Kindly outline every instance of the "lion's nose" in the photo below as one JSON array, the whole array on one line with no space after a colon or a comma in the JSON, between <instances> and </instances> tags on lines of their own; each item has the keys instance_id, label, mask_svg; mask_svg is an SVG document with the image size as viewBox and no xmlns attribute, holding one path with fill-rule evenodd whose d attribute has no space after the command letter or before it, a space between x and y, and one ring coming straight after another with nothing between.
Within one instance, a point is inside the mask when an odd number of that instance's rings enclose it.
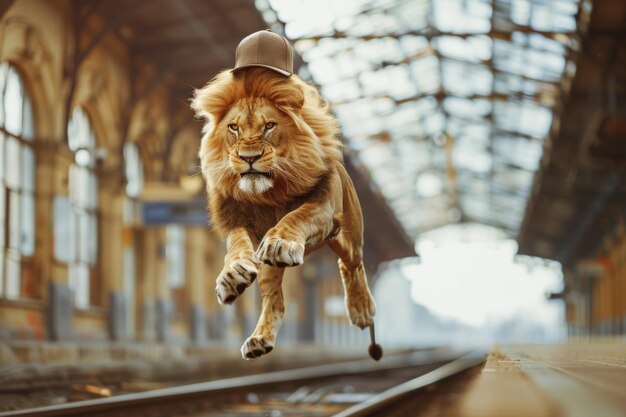
<instances>
[{"instance_id":1,"label":"lion's nose","mask_svg":"<svg viewBox=\"0 0 626 417\"><path fill-rule=\"evenodd\" d=\"M241 150L238 154L239 157L250 164L254 163L256 161L261 158L262 154L262 152L250 151L245 151L241 152Z\"/></svg>"}]
</instances>

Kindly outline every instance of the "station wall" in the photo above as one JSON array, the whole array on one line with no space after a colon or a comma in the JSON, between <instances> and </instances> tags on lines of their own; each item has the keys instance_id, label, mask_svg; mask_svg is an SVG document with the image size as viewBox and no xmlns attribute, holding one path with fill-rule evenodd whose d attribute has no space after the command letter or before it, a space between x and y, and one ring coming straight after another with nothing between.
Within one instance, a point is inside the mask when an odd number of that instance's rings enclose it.
<instances>
[{"instance_id":1,"label":"station wall","mask_svg":"<svg viewBox=\"0 0 626 417\"><path fill-rule=\"evenodd\" d=\"M622 221L616 224L611 234L605 237L595 257L579 261L566 272L565 280L568 291L566 299L568 325L572 336L587 336L591 335L614 336L626 334L626 224Z\"/></svg>"},{"instance_id":2,"label":"station wall","mask_svg":"<svg viewBox=\"0 0 626 417\"><path fill-rule=\"evenodd\" d=\"M0 179L2 228L0 278L0 341L76 340L89 341L207 342L240 343L257 321L260 302L254 286L233 306L218 306L213 292L214 282L223 264L224 246L206 225L177 223L147 224L141 214L146 204L162 201L184 204L204 198L203 184L194 171L201 127L184 102L172 101L170 80L144 93L138 101L132 101L133 80L157 70L148 63L132 67L131 47L113 32L92 45L85 57L77 57L76 51L94 41L105 23L93 17L82 23L86 29L77 39L69 0L16 0L0 19L0 63L4 71L1 85L3 109L0 126L2 173ZM322 300L329 296L341 296L342 290L334 256L327 251L317 256L306 285L304 267L289 270L284 280L288 311L281 338L292 341L300 340L339 343L355 337L345 318L328 316ZM16 130L10 125L17 100L21 100L22 128ZM22 89L17 98L7 79L9 73L17 75ZM12 176L17 168L23 176L15 185ZM33 172L32 184L25 179ZM32 158L18 156L30 152Z\"/></svg>"}]
</instances>

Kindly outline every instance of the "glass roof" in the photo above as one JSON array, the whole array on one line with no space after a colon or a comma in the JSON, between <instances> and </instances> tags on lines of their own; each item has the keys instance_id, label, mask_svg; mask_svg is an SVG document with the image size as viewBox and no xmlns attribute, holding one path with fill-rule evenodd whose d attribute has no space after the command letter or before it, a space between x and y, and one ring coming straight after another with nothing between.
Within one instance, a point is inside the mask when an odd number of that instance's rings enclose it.
<instances>
[{"instance_id":1,"label":"glass roof","mask_svg":"<svg viewBox=\"0 0 626 417\"><path fill-rule=\"evenodd\" d=\"M256 5L272 28L287 35L305 62L299 75L318 84L341 123L348 151L369 170L372 179L410 235L457 221L474 221L498 227L515 235L523 218L526 203L552 121L553 108L559 99L561 75L574 64L569 60L570 52L577 49L576 20L578 0L258 0Z\"/></svg>"}]
</instances>

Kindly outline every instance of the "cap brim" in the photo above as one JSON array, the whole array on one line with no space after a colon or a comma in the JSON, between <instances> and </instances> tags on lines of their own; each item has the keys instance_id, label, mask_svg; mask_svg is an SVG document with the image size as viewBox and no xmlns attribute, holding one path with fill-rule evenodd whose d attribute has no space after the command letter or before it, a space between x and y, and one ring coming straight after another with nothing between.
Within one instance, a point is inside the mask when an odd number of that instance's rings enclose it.
<instances>
[{"instance_id":1,"label":"cap brim","mask_svg":"<svg viewBox=\"0 0 626 417\"><path fill-rule=\"evenodd\" d=\"M279 68L268 65L262 64L245 64L247 65L242 65L232 69L230 72L234 72L244 68L255 67L264 67L279 73L285 76L289 76L293 74L289 72Z\"/></svg>"}]
</instances>

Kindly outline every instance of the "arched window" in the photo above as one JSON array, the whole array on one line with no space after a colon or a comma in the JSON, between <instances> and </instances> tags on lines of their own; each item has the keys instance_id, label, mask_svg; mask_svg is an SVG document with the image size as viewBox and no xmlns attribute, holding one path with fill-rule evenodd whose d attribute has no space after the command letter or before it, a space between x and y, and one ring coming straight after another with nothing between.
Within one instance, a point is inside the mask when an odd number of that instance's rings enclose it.
<instances>
[{"instance_id":1,"label":"arched window","mask_svg":"<svg viewBox=\"0 0 626 417\"><path fill-rule=\"evenodd\" d=\"M71 208L70 231L69 274L69 281L74 293L75 305L80 308L86 308L90 306L99 304L97 282L98 222L97 218L98 198L98 189L97 178L94 171L95 163L96 140L87 114L78 107L73 113L68 125L68 146L74 154L74 160L69 169L69 204Z\"/></svg>"},{"instance_id":2,"label":"arched window","mask_svg":"<svg viewBox=\"0 0 626 417\"><path fill-rule=\"evenodd\" d=\"M35 249L35 156L33 147L34 133L35 129L31 102L23 82L16 68L5 62L0 65L0 228L0 297L13 299L17 298L38 296L38 287L32 259Z\"/></svg>"},{"instance_id":3,"label":"arched window","mask_svg":"<svg viewBox=\"0 0 626 417\"><path fill-rule=\"evenodd\" d=\"M136 144L132 143L127 143L124 147L125 170L126 180L126 192L129 197L134 198L138 197L143 185L143 168L138 148Z\"/></svg>"}]
</instances>

